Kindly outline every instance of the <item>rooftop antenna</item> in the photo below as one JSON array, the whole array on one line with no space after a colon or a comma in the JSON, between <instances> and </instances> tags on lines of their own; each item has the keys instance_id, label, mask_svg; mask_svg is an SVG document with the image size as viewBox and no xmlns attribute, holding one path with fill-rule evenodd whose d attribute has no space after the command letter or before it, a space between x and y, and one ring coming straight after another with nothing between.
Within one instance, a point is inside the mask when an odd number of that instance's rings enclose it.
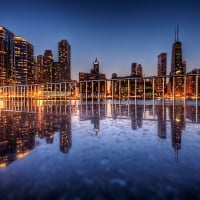
<instances>
[{"instance_id":1,"label":"rooftop antenna","mask_svg":"<svg viewBox=\"0 0 200 200\"><path fill-rule=\"evenodd\" d=\"M175 29L175 43L177 41L177 37L176 28Z\"/></svg>"},{"instance_id":2,"label":"rooftop antenna","mask_svg":"<svg viewBox=\"0 0 200 200\"><path fill-rule=\"evenodd\" d=\"M179 25L177 25L177 41L179 41Z\"/></svg>"}]
</instances>

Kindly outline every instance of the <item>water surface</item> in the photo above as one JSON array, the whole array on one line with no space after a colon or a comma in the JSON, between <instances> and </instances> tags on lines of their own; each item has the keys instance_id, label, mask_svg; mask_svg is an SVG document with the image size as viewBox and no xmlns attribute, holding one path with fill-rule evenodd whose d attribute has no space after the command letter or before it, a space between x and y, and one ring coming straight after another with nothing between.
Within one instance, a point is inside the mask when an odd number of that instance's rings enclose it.
<instances>
[{"instance_id":1,"label":"water surface","mask_svg":"<svg viewBox=\"0 0 200 200\"><path fill-rule=\"evenodd\" d=\"M0 194L3 199L196 199L200 198L199 190L200 178L200 153L200 108L195 101L179 102L141 101L134 102L101 102L57 102L51 101L39 103L32 102L20 103L7 102L7 107L1 110L0 121L1 130L0 135Z\"/></svg>"}]
</instances>

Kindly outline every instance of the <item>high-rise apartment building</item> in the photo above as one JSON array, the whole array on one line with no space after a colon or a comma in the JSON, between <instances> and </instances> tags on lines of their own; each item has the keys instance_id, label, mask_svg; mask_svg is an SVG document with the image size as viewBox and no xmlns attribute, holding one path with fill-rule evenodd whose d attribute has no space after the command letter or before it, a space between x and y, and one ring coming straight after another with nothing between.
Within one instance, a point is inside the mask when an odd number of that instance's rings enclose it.
<instances>
[{"instance_id":1,"label":"high-rise apartment building","mask_svg":"<svg viewBox=\"0 0 200 200\"><path fill-rule=\"evenodd\" d=\"M58 82L62 82L62 72L61 74L62 68L61 69L62 65L60 62L54 62L53 71L53 75L52 79L53 77L52 82L57 83Z\"/></svg>"},{"instance_id":2,"label":"high-rise apartment building","mask_svg":"<svg viewBox=\"0 0 200 200\"><path fill-rule=\"evenodd\" d=\"M1 25L0 27L0 84L1 86L4 85L11 83L12 83L13 76L14 70L14 34Z\"/></svg>"},{"instance_id":3,"label":"high-rise apartment building","mask_svg":"<svg viewBox=\"0 0 200 200\"><path fill-rule=\"evenodd\" d=\"M14 77L14 82L17 84L29 84L34 83L34 75L35 71L34 64L34 54L33 45L31 44L21 36L15 36L14 39L14 52L15 58Z\"/></svg>"},{"instance_id":4,"label":"high-rise apartment building","mask_svg":"<svg viewBox=\"0 0 200 200\"><path fill-rule=\"evenodd\" d=\"M166 91L166 83L167 67L167 55L166 53L162 53L158 55L157 71L157 75L158 77L156 79L156 87L155 87L156 89L156 93L159 95L163 95Z\"/></svg>"},{"instance_id":5,"label":"high-rise apartment building","mask_svg":"<svg viewBox=\"0 0 200 200\"><path fill-rule=\"evenodd\" d=\"M70 81L71 79L71 47L67 40L62 40L58 42L58 52L59 60L58 60L60 64L61 76L61 80L59 81Z\"/></svg>"},{"instance_id":6,"label":"high-rise apartment building","mask_svg":"<svg viewBox=\"0 0 200 200\"><path fill-rule=\"evenodd\" d=\"M158 55L158 65L157 72L157 76L166 76L167 74L167 53L162 53Z\"/></svg>"},{"instance_id":7,"label":"high-rise apartment building","mask_svg":"<svg viewBox=\"0 0 200 200\"><path fill-rule=\"evenodd\" d=\"M49 82L49 83L52 82L53 78L53 70L54 62L52 50L45 50L43 60L43 81L44 83Z\"/></svg>"},{"instance_id":8,"label":"high-rise apartment building","mask_svg":"<svg viewBox=\"0 0 200 200\"><path fill-rule=\"evenodd\" d=\"M39 55L38 54L36 63L37 69L37 77L36 75L37 79L38 84L39 83L43 83L44 79L44 62L43 64L44 60L44 56L43 55Z\"/></svg>"}]
</instances>

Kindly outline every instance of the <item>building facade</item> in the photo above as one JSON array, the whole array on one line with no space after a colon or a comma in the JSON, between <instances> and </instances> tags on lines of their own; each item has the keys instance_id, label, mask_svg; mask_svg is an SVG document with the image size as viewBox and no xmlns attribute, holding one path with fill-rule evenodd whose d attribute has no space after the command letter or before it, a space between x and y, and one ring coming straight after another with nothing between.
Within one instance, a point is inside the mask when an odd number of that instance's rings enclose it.
<instances>
[{"instance_id":1,"label":"building facade","mask_svg":"<svg viewBox=\"0 0 200 200\"><path fill-rule=\"evenodd\" d=\"M167 53L162 53L158 55L157 73L156 84L156 92L158 95L159 96L163 94L163 90L165 95L166 89L166 83L167 67Z\"/></svg>"},{"instance_id":2,"label":"building facade","mask_svg":"<svg viewBox=\"0 0 200 200\"><path fill-rule=\"evenodd\" d=\"M48 82L51 83L53 78L53 70L54 62L52 50L45 50L43 60L43 82L46 83Z\"/></svg>"},{"instance_id":3,"label":"building facade","mask_svg":"<svg viewBox=\"0 0 200 200\"><path fill-rule=\"evenodd\" d=\"M132 63L131 66L131 75L133 76L137 75L137 63Z\"/></svg>"},{"instance_id":4,"label":"building facade","mask_svg":"<svg viewBox=\"0 0 200 200\"><path fill-rule=\"evenodd\" d=\"M172 47L171 67L170 77L171 93L174 96L183 96L184 94L184 79L183 75L184 75L186 70L186 66L183 65L182 58L182 44L179 40L179 31L177 26L177 30L175 32L175 41Z\"/></svg>"},{"instance_id":5,"label":"building facade","mask_svg":"<svg viewBox=\"0 0 200 200\"><path fill-rule=\"evenodd\" d=\"M0 28L0 86L5 85L12 83L14 72L14 34L1 25Z\"/></svg>"},{"instance_id":6,"label":"building facade","mask_svg":"<svg viewBox=\"0 0 200 200\"><path fill-rule=\"evenodd\" d=\"M17 84L30 84L34 83L35 76L34 78L35 71L34 54L33 45L31 44L21 36L15 36L14 39L14 52L15 58L14 77L14 83Z\"/></svg>"},{"instance_id":7,"label":"building facade","mask_svg":"<svg viewBox=\"0 0 200 200\"><path fill-rule=\"evenodd\" d=\"M60 64L60 69L61 77L60 75L61 82L64 81L70 81L71 79L71 47L67 40L62 40L58 42L58 56L59 56L58 60Z\"/></svg>"}]
</instances>

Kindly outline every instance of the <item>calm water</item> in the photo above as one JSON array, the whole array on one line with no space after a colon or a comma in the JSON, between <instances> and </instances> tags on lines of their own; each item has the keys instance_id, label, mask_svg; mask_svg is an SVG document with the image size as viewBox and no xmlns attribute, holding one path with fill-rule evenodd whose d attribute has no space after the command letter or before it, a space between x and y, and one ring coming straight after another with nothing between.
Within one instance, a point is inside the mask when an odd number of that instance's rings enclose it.
<instances>
[{"instance_id":1,"label":"calm water","mask_svg":"<svg viewBox=\"0 0 200 200\"><path fill-rule=\"evenodd\" d=\"M153 102L149 100L145 101L122 102L122 103L107 101L107 103L75 102L58 102L52 101L42 102L5 102L0 114L0 199L95 199L99 200L106 199L200 199L199 187L200 183L200 109L196 101L182 101L174 102L168 101L164 103L160 101Z\"/></svg>"}]
</instances>

